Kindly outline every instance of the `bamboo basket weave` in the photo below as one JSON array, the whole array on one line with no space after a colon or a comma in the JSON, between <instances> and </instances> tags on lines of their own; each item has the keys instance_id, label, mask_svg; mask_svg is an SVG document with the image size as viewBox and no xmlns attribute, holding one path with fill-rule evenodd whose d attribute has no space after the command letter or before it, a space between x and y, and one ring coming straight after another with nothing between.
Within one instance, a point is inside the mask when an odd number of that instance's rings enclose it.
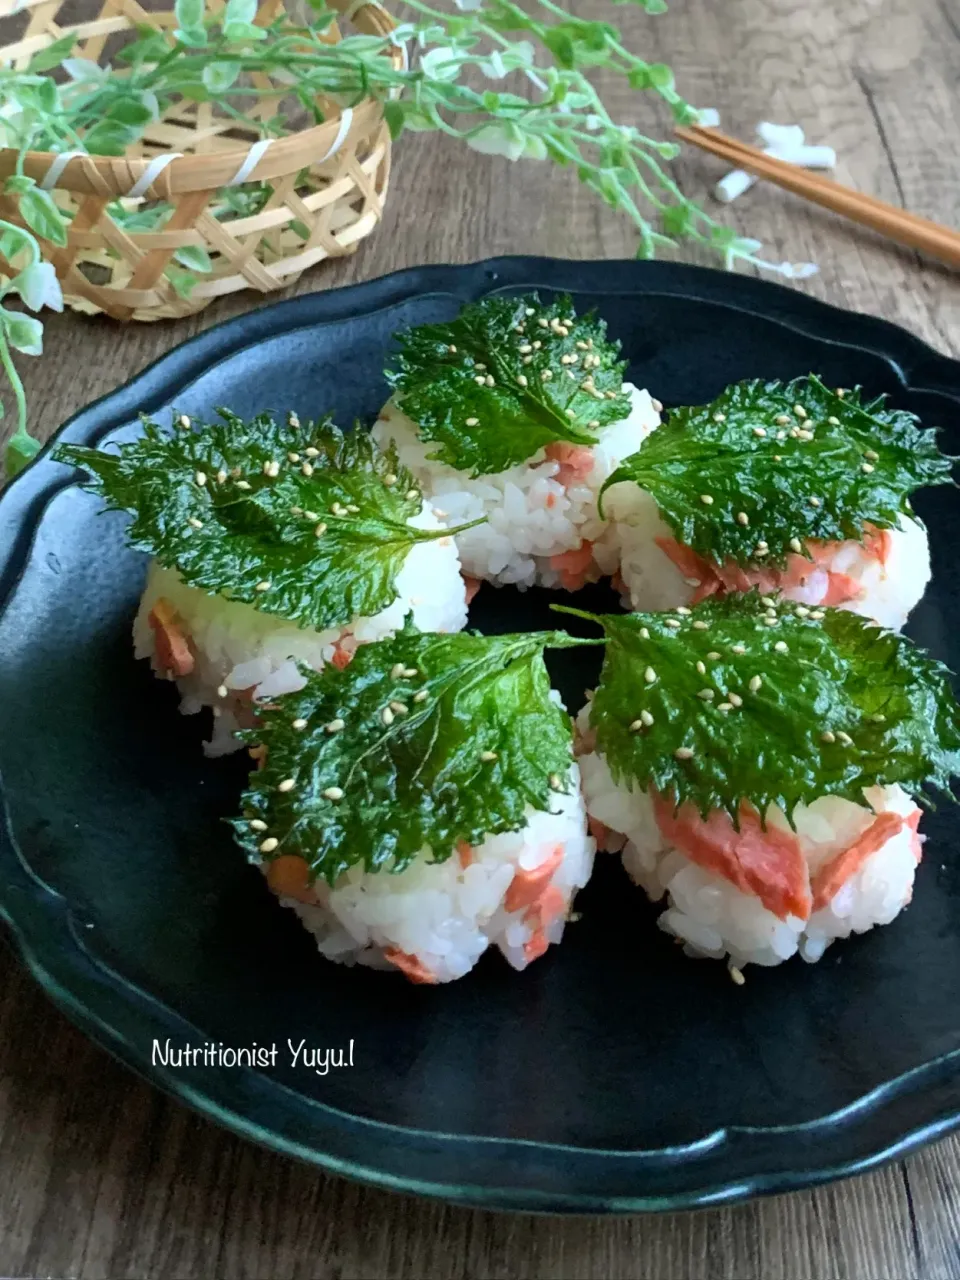
<instances>
[{"instance_id":1,"label":"bamboo basket weave","mask_svg":"<svg viewBox=\"0 0 960 1280\"><path fill-rule=\"evenodd\" d=\"M199 311L217 297L248 288L267 293L290 285L308 268L328 258L350 254L380 221L389 178L390 138L379 104L369 98L350 110L322 98L325 122L268 142L261 141L257 123L277 110L276 102L264 100L248 111L249 125L218 113L212 103L178 102L146 130L141 142L122 157L75 155L69 158L36 151L26 155L24 173L51 192L60 207L73 213L66 248L41 241L45 258L55 266L68 305L85 312L104 312L117 319L151 320L178 317ZM76 12L71 0L0 0L0 18L18 13L27 21L16 42L0 47L0 62L22 68L31 56L69 32L78 38L72 56L100 60L108 39L146 24L165 32L176 26L172 7L148 12L135 0L105 0L96 18L58 25L61 11ZM210 210L220 189L269 182L273 193L255 215L220 221ZM177 249L199 245L207 250L214 266L184 298L164 275ZM366 34L389 36L396 24L375 0L331 0L344 19ZM109 213L108 204L119 199L130 209L168 201L174 210L161 229L145 232L121 228ZM265 25L281 13L283 0L263 0L256 21ZM0 183L15 170L17 151L0 148ZM14 201L0 197L0 216L19 223ZM226 0L208 0L207 12L215 16ZM323 37L333 44L341 38L335 25ZM390 55L402 66L402 49ZM0 275L11 271L0 257Z\"/></svg>"}]
</instances>

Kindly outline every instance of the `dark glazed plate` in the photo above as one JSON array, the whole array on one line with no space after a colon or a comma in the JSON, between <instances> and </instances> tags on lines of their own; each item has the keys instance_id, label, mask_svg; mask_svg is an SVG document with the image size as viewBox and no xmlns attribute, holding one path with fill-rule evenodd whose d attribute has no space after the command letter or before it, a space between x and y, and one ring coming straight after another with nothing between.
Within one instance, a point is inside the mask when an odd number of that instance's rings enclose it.
<instances>
[{"instance_id":1,"label":"dark glazed plate","mask_svg":"<svg viewBox=\"0 0 960 1280\"><path fill-rule=\"evenodd\" d=\"M866 1169L960 1125L960 842L955 812L942 809L924 822L929 838L912 908L890 927L833 947L815 967L794 960L777 970L750 969L745 987L733 986L723 965L690 962L653 926L654 914L610 859L600 865L564 943L522 976L491 955L463 981L434 989L328 964L233 847L222 817L232 811L243 776L243 761L204 762L198 722L176 715L174 692L132 659L129 632L145 561L124 548L122 517L102 514L68 471L45 456L0 500L0 766L7 823L0 825L0 907L26 962L55 1002L97 1041L153 1082L239 1133L325 1168L387 1186L500 1209L596 1212L673 1209L783 1190ZM392 332L401 325L451 316L463 301L500 289L571 290L579 307L597 305L630 358L630 377L667 402L700 402L743 376L787 377L817 370L833 384L862 384L944 428L946 449L960 451L960 367L886 322L840 312L776 285L675 265L506 259L475 266L426 268L257 310L201 335L68 423L60 438L86 444L134 432L137 411L206 413L223 403L246 415L265 408L371 419L387 393L380 374ZM910 629L917 640L960 669L960 504L943 488L917 503L932 532L935 580ZM483 589L474 607L473 625L498 630L555 624L546 593ZM153 1046L278 1046L275 1067L163 1066ZM322 1050L353 1046L354 1065L321 1073L289 1062L288 1040ZM553 671L571 706L578 707L597 665L577 652Z\"/></svg>"}]
</instances>

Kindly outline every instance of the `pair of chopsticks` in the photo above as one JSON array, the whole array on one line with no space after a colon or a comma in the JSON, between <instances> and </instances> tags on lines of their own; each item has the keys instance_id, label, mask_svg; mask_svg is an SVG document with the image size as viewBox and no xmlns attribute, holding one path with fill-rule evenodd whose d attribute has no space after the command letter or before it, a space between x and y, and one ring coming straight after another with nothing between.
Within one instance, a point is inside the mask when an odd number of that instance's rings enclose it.
<instances>
[{"instance_id":1,"label":"pair of chopsticks","mask_svg":"<svg viewBox=\"0 0 960 1280\"><path fill-rule=\"evenodd\" d=\"M693 126L676 128L675 133L679 139L730 162L734 167L742 169L874 230L898 243L926 253L953 266L960 266L960 233L786 162L767 155L759 149L725 135L714 128Z\"/></svg>"}]
</instances>

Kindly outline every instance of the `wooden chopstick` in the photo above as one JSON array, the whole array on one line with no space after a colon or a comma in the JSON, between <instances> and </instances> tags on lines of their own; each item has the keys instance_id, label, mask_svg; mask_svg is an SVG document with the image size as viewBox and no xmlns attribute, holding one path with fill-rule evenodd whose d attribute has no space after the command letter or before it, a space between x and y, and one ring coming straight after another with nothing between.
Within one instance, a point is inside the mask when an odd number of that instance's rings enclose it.
<instances>
[{"instance_id":1,"label":"wooden chopstick","mask_svg":"<svg viewBox=\"0 0 960 1280\"><path fill-rule=\"evenodd\" d=\"M729 137L713 128L694 126L676 128L678 138L809 200L870 228L896 242L929 254L954 266L960 266L960 233L940 224L903 210L826 178L765 154L759 149Z\"/></svg>"}]
</instances>

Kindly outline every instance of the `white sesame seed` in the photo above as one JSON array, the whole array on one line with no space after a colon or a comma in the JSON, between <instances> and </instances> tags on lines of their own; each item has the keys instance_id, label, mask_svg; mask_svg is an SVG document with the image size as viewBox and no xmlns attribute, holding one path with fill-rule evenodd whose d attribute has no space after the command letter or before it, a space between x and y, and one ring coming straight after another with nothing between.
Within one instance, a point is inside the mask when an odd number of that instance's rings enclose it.
<instances>
[{"instance_id":1,"label":"white sesame seed","mask_svg":"<svg viewBox=\"0 0 960 1280\"><path fill-rule=\"evenodd\" d=\"M478 385L483 386L485 382L485 379L483 375L476 375L474 378L475 383Z\"/></svg>"},{"instance_id":2,"label":"white sesame seed","mask_svg":"<svg viewBox=\"0 0 960 1280\"><path fill-rule=\"evenodd\" d=\"M525 374L520 373L517 377L517 381L520 386L525 388L528 387L528 380Z\"/></svg>"},{"instance_id":3,"label":"white sesame seed","mask_svg":"<svg viewBox=\"0 0 960 1280\"><path fill-rule=\"evenodd\" d=\"M321 522L316 525L314 531L314 535L319 538L323 536L327 529L326 523Z\"/></svg>"},{"instance_id":4,"label":"white sesame seed","mask_svg":"<svg viewBox=\"0 0 960 1280\"><path fill-rule=\"evenodd\" d=\"M825 615L822 611L818 610L818 611L811 612L810 616L811 620L819 621L823 619Z\"/></svg>"},{"instance_id":5,"label":"white sesame seed","mask_svg":"<svg viewBox=\"0 0 960 1280\"><path fill-rule=\"evenodd\" d=\"M322 793L323 797L334 802L341 800L344 794L343 790L340 787L332 786L325 789Z\"/></svg>"},{"instance_id":6,"label":"white sesame seed","mask_svg":"<svg viewBox=\"0 0 960 1280\"><path fill-rule=\"evenodd\" d=\"M421 703L425 701L429 695L427 689L421 689L414 695L412 699L414 703Z\"/></svg>"},{"instance_id":7,"label":"white sesame seed","mask_svg":"<svg viewBox=\"0 0 960 1280\"><path fill-rule=\"evenodd\" d=\"M465 425L471 427L475 426L479 424L479 419L476 417L470 417L465 420Z\"/></svg>"},{"instance_id":8,"label":"white sesame seed","mask_svg":"<svg viewBox=\"0 0 960 1280\"><path fill-rule=\"evenodd\" d=\"M802 420L807 418L807 413L801 404L794 404L793 411L796 417Z\"/></svg>"},{"instance_id":9,"label":"white sesame seed","mask_svg":"<svg viewBox=\"0 0 960 1280\"><path fill-rule=\"evenodd\" d=\"M773 460L777 462L783 461L782 460L782 455L776 454L773 455Z\"/></svg>"},{"instance_id":10,"label":"white sesame seed","mask_svg":"<svg viewBox=\"0 0 960 1280\"><path fill-rule=\"evenodd\" d=\"M453 344L449 344L447 349L450 354L457 354L457 347Z\"/></svg>"},{"instance_id":11,"label":"white sesame seed","mask_svg":"<svg viewBox=\"0 0 960 1280\"><path fill-rule=\"evenodd\" d=\"M416 677L419 673L419 669L416 667L406 667L403 671L404 677L408 679Z\"/></svg>"},{"instance_id":12,"label":"white sesame seed","mask_svg":"<svg viewBox=\"0 0 960 1280\"><path fill-rule=\"evenodd\" d=\"M548 778L548 784L551 789L555 791L561 791L563 788L563 783L559 775L555 773L551 773Z\"/></svg>"},{"instance_id":13,"label":"white sesame seed","mask_svg":"<svg viewBox=\"0 0 960 1280\"><path fill-rule=\"evenodd\" d=\"M778 626L778 617L774 614L766 614L763 619L764 624L770 627Z\"/></svg>"},{"instance_id":14,"label":"white sesame seed","mask_svg":"<svg viewBox=\"0 0 960 1280\"><path fill-rule=\"evenodd\" d=\"M746 980L742 971L735 965L729 963L728 970L731 978L736 985L744 985Z\"/></svg>"},{"instance_id":15,"label":"white sesame seed","mask_svg":"<svg viewBox=\"0 0 960 1280\"><path fill-rule=\"evenodd\" d=\"M207 485L207 475L202 471L196 471L194 478L195 484L200 487Z\"/></svg>"},{"instance_id":16,"label":"white sesame seed","mask_svg":"<svg viewBox=\"0 0 960 1280\"><path fill-rule=\"evenodd\" d=\"M488 374L485 378L485 385L488 387L493 387L496 385L493 376Z\"/></svg>"},{"instance_id":17,"label":"white sesame seed","mask_svg":"<svg viewBox=\"0 0 960 1280\"><path fill-rule=\"evenodd\" d=\"M293 790L296 784L294 778L287 778L278 783L277 790L282 793L287 793Z\"/></svg>"},{"instance_id":18,"label":"white sesame seed","mask_svg":"<svg viewBox=\"0 0 960 1280\"><path fill-rule=\"evenodd\" d=\"M701 580L697 578L689 577L685 577L684 580L685 584L692 587L699 587L701 584Z\"/></svg>"},{"instance_id":19,"label":"white sesame seed","mask_svg":"<svg viewBox=\"0 0 960 1280\"><path fill-rule=\"evenodd\" d=\"M810 613L810 609L803 605L797 605L795 609L796 615L803 618L807 617Z\"/></svg>"},{"instance_id":20,"label":"white sesame seed","mask_svg":"<svg viewBox=\"0 0 960 1280\"><path fill-rule=\"evenodd\" d=\"M839 398L843 399L846 394L846 388L837 388L836 393Z\"/></svg>"},{"instance_id":21,"label":"white sesame seed","mask_svg":"<svg viewBox=\"0 0 960 1280\"><path fill-rule=\"evenodd\" d=\"M276 478L279 474L280 466L276 460L267 460L263 466L263 474L269 478Z\"/></svg>"},{"instance_id":22,"label":"white sesame seed","mask_svg":"<svg viewBox=\"0 0 960 1280\"><path fill-rule=\"evenodd\" d=\"M291 721L291 726L294 730L301 731L307 727L308 721L304 718L298 718Z\"/></svg>"},{"instance_id":23,"label":"white sesame seed","mask_svg":"<svg viewBox=\"0 0 960 1280\"><path fill-rule=\"evenodd\" d=\"M409 708L406 704L401 701L395 700L390 702L389 707L395 714L400 716L408 714Z\"/></svg>"},{"instance_id":24,"label":"white sesame seed","mask_svg":"<svg viewBox=\"0 0 960 1280\"><path fill-rule=\"evenodd\" d=\"M265 853L273 852L279 846L279 840L275 837L267 837L259 846L260 852Z\"/></svg>"},{"instance_id":25,"label":"white sesame seed","mask_svg":"<svg viewBox=\"0 0 960 1280\"><path fill-rule=\"evenodd\" d=\"M654 721L653 715L647 710L642 710L640 714L640 720L645 727L649 727L653 725Z\"/></svg>"},{"instance_id":26,"label":"white sesame seed","mask_svg":"<svg viewBox=\"0 0 960 1280\"><path fill-rule=\"evenodd\" d=\"M674 629L678 629L681 625L680 620L673 618L668 618L664 620L664 624L667 628Z\"/></svg>"},{"instance_id":27,"label":"white sesame seed","mask_svg":"<svg viewBox=\"0 0 960 1280\"><path fill-rule=\"evenodd\" d=\"M522 361L524 365L528 365L532 363L533 357L530 355L528 355L523 357ZM527 385L525 382L523 385Z\"/></svg>"},{"instance_id":28,"label":"white sesame seed","mask_svg":"<svg viewBox=\"0 0 960 1280\"><path fill-rule=\"evenodd\" d=\"M693 749L682 747L675 750L674 755L677 760L688 760L692 758L694 754Z\"/></svg>"},{"instance_id":29,"label":"white sesame seed","mask_svg":"<svg viewBox=\"0 0 960 1280\"><path fill-rule=\"evenodd\" d=\"M651 684L655 683L657 678L655 671L652 667L649 666L645 668L644 675L644 679L646 683Z\"/></svg>"},{"instance_id":30,"label":"white sesame seed","mask_svg":"<svg viewBox=\"0 0 960 1280\"><path fill-rule=\"evenodd\" d=\"M190 428L191 420L186 414L181 414L177 420L177 424L180 428L185 430Z\"/></svg>"},{"instance_id":31,"label":"white sesame seed","mask_svg":"<svg viewBox=\"0 0 960 1280\"><path fill-rule=\"evenodd\" d=\"M726 696L731 705L738 708L742 706L743 700L741 696L734 692L728 691Z\"/></svg>"},{"instance_id":32,"label":"white sesame seed","mask_svg":"<svg viewBox=\"0 0 960 1280\"><path fill-rule=\"evenodd\" d=\"M751 692L757 692L760 688L762 684L762 678L758 675L754 675L749 682L748 687Z\"/></svg>"},{"instance_id":33,"label":"white sesame seed","mask_svg":"<svg viewBox=\"0 0 960 1280\"><path fill-rule=\"evenodd\" d=\"M656 413L661 413L663 409L663 405L662 402L655 398L651 398L651 405Z\"/></svg>"},{"instance_id":34,"label":"white sesame seed","mask_svg":"<svg viewBox=\"0 0 960 1280\"><path fill-rule=\"evenodd\" d=\"M315 522L319 520L319 516L318 513L311 511L303 511L299 513L309 521Z\"/></svg>"},{"instance_id":35,"label":"white sesame seed","mask_svg":"<svg viewBox=\"0 0 960 1280\"><path fill-rule=\"evenodd\" d=\"M566 413L568 417L573 418L575 417L575 411L571 408L567 408Z\"/></svg>"},{"instance_id":36,"label":"white sesame seed","mask_svg":"<svg viewBox=\"0 0 960 1280\"><path fill-rule=\"evenodd\" d=\"M486 373L487 369L487 364L480 362L476 362L475 367L478 371Z\"/></svg>"},{"instance_id":37,"label":"white sesame seed","mask_svg":"<svg viewBox=\"0 0 960 1280\"><path fill-rule=\"evenodd\" d=\"M776 440L783 442L787 437L786 431L778 431L776 434ZM776 460L780 460L780 455L774 455Z\"/></svg>"},{"instance_id":38,"label":"white sesame seed","mask_svg":"<svg viewBox=\"0 0 960 1280\"><path fill-rule=\"evenodd\" d=\"M700 499L701 503L708 506L713 505L714 499L712 495L708 494L701 494Z\"/></svg>"},{"instance_id":39,"label":"white sesame seed","mask_svg":"<svg viewBox=\"0 0 960 1280\"><path fill-rule=\"evenodd\" d=\"M687 616L691 616L691 609L685 606L678 606L675 611L678 615Z\"/></svg>"},{"instance_id":40,"label":"white sesame seed","mask_svg":"<svg viewBox=\"0 0 960 1280\"><path fill-rule=\"evenodd\" d=\"M251 489L250 483L244 480L239 480L235 483L237 488L245 491Z\"/></svg>"},{"instance_id":41,"label":"white sesame seed","mask_svg":"<svg viewBox=\"0 0 960 1280\"><path fill-rule=\"evenodd\" d=\"M736 644L731 647L731 651L736 654L741 656L746 653L746 649L744 645L740 644Z\"/></svg>"},{"instance_id":42,"label":"white sesame seed","mask_svg":"<svg viewBox=\"0 0 960 1280\"><path fill-rule=\"evenodd\" d=\"M188 522L189 526L198 530L204 528L203 522L195 517L189 517Z\"/></svg>"},{"instance_id":43,"label":"white sesame seed","mask_svg":"<svg viewBox=\"0 0 960 1280\"><path fill-rule=\"evenodd\" d=\"M649 640L650 636L649 630L645 627L641 627L639 633L640 637L645 640Z\"/></svg>"},{"instance_id":44,"label":"white sesame seed","mask_svg":"<svg viewBox=\"0 0 960 1280\"><path fill-rule=\"evenodd\" d=\"M781 653L784 653L788 651L788 644L784 641L780 640L774 644L774 650Z\"/></svg>"},{"instance_id":45,"label":"white sesame seed","mask_svg":"<svg viewBox=\"0 0 960 1280\"><path fill-rule=\"evenodd\" d=\"M762 427L757 426L752 429L755 437L761 438L765 438L766 434L766 430Z\"/></svg>"},{"instance_id":46,"label":"white sesame seed","mask_svg":"<svg viewBox=\"0 0 960 1280\"><path fill-rule=\"evenodd\" d=\"M226 698L229 694L229 690L225 684L220 684L217 689L217 696L221 698Z\"/></svg>"},{"instance_id":47,"label":"white sesame seed","mask_svg":"<svg viewBox=\"0 0 960 1280\"><path fill-rule=\"evenodd\" d=\"M760 596L760 603L768 609L774 609L777 605L777 601L774 597L766 596ZM766 545L766 542L760 545Z\"/></svg>"},{"instance_id":48,"label":"white sesame seed","mask_svg":"<svg viewBox=\"0 0 960 1280\"><path fill-rule=\"evenodd\" d=\"M545 329L550 327L549 322L545 317L539 317L537 322L540 327Z\"/></svg>"},{"instance_id":49,"label":"white sesame seed","mask_svg":"<svg viewBox=\"0 0 960 1280\"><path fill-rule=\"evenodd\" d=\"M777 425L785 426L790 424L791 420L788 415L781 414L776 416L775 421Z\"/></svg>"},{"instance_id":50,"label":"white sesame seed","mask_svg":"<svg viewBox=\"0 0 960 1280\"><path fill-rule=\"evenodd\" d=\"M396 680L403 676L405 669L405 664L401 662L397 662L391 669L390 674L390 679Z\"/></svg>"},{"instance_id":51,"label":"white sesame seed","mask_svg":"<svg viewBox=\"0 0 960 1280\"><path fill-rule=\"evenodd\" d=\"M861 466L861 471L865 474L869 474L874 471L874 467L871 463L865 462Z\"/></svg>"},{"instance_id":52,"label":"white sesame seed","mask_svg":"<svg viewBox=\"0 0 960 1280\"><path fill-rule=\"evenodd\" d=\"M525 310L525 314L527 317L531 317L535 315L535 308L527 307Z\"/></svg>"},{"instance_id":53,"label":"white sesame seed","mask_svg":"<svg viewBox=\"0 0 960 1280\"><path fill-rule=\"evenodd\" d=\"M879 455L873 450L865 450L864 456L868 461L875 462L879 460Z\"/></svg>"},{"instance_id":54,"label":"white sesame seed","mask_svg":"<svg viewBox=\"0 0 960 1280\"><path fill-rule=\"evenodd\" d=\"M228 477L227 471L222 469L217 472L216 476L216 480L218 484L223 484L227 481Z\"/></svg>"},{"instance_id":55,"label":"white sesame seed","mask_svg":"<svg viewBox=\"0 0 960 1280\"><path fill-rule=\"evenodd\" d=\"M263 593L270 590L271 584L269 581L265 580L256 584L255 591Z\"/></svg>"},{"instance_id":56,"label":"white sesame seed","mask_svg":"<svg viewBox=\"0 0 960 1280\"><path fill-rule=\"evenodd\" d=\"M835 426L840 425L840 420L836 416L830 415L827 419L828 424Z\"/></svg>"},{"instance_id":57,"label":"white sesame seed","mask_svg":"<svg viewBox=\"0 0 960 1280\"><path fill-rule=\"evenodd\" d=\"M831 730L826 730L821 735L821 740L826 743L832 744L837 740L835 735Z\"/></svg>"},{"instance_id":58,"label":"white sesame seed","mask_svg":"<svg viewBox=\"0 0 960 1280\"><path fill-rule=\"evenodd\" d=\"M797 431L796 436L799 440L806 441L812 440L815 438L815 434L812 430L806 429L801 429Z\"/></svg>"},{"instance_id":59,"label":"white sesame seed","mask_svg":"<svg viewBox=\"0 0 960 1280\"><path fill-rule=\"evenodd\" d=\"M706 674L706 667L703 661L698 660L696 664L696 669L698 673L702 675Z\"/></svg>"},{"instance_id":60,"label":"white sesame seed","mask_svg":"<svg viewBox=\"0 0 960 1280\"><path fill-rule=\"evenodd\" d=\"M290 412L288 416L288 422L291 427L299 428L300 424L300 420L296 412Z\"/></svg>"},{"instance_id":61,"label":"white sesame seed","mask_svg":"<svg viewBox=\"0 0 960 1280\"><path fill-rule=\"evenodd\" d=\"M845 731L838 731L837 734L838 739L843 745L848 746L852 745L853 740Z\"/></svg>"},{"instance_id":62,"label":"white sesame seed","mask_svg":"<svg viewBox=\"0 0 960 1280\"><path fill-rule=\"evenodd\" d=\"M810 505L816 508L820 508L821 502L819 498L815 496L811 496L808 500L809 504Z\"/></svg>"},{"instance_id":63,"label":"white sesame seed","mask_svg":"<svg viewBox=\"0 0 960 1280\"><path fill-rule=\"evenodd\" d=\"M692 623L692 627L697 630L707 630L709 625L707 622L698 619Z\"/></svg>"},{"instance_id":64,"label":"white sesame seed","mask_svg":"<svg viewBox=\"0 0 960 1280\"><path fill-rule=\"evenodd\" d=\"M718 423L722 423L726 421L726 415L721 412L718 412L713 415L713 420Z\"/></svg>"},{"instance_id":65,"label":"white sesame seed","mask_svg":"<svg viewBox=\"0 0 960 1280\"><path fill-rule=\"evenodd\" d=\"M318 457L320 452L317 448L310 446L304 450L305 455L309 458L314 458Z\"/></svg>"},{"instance_id":66,"label":"white sesame seed","mask_svg":"<svg viewBox=\"0 0 960 1280\"><path fill-rule=\"evenodd\" d=\"M519 354L527 354L531 353L533 348L529 343L524 343L526 344L521 344L518 348Z\"/></svg>"},{"instance_id":67,"label":"white sesame seed","mask_svg":"<svg viewBox=\"0 0 960 1280\"><path fill-rule=\"evenodd\" d=\"M552 372L550 369L546 369L541 372L541 381L547 381L553 378Z\"/></svg>"},{"instance_id":68,"label":"white sesame seed","mask_svg":"<svg viewBox=\"0 0 960 1280\"><path fill-rule=\"evenodd\" d=\"M301 466L301 473L308 478L314 474L314 467L308 462L304 462ZM271 474L275 474L272 471Z\"/></svg>"},{"instance_id":69,"label":"white sesame seed","mask_svg":"<svg viewBox=\"0 0 960 1280\"><path fill-rule=\"evenodd\" d=\"M709 651L706 656L708 661L717 661L721 659L721 654L716 651Z\"/></svg>"},{"instance_id":70,"label":"white sesame seed","mask_svg":"<svg viewBox=\"0 0 960 1280\"><path fill-rule=\"evenodd\" d=\"M542 346L542 342L539 340L535 340L532 344L534 350L539 350Z\"/></svg>"},{"instance_id":71,"label":"white sesame seed","mask_svg":"<svg viewBox=\"0 0 960 1280\"><path fill-rule=\"evenodd\" d=\"M712 689L706 688L699 691L697 695L701 700L708 701L712 701L715 696L715 691Z\"/></svg>"},{"instance_id":72,"label":"white sesame seed","mask_svg":"<svg viewBox=\"0 0 960 1280\"><path fill-rule=\"evenodd\" d=\"M395 718L394 713L389 706L382 708L380 717L383 724L388 727L392 725Z\"/></svg>"},{"instance_id":73,"label":"white sesame seed","mask_svg":"<svg viewBox=\"0 0 960 1280\"><path fill-rule=\"evenodd\" d=\"M740 511L736 517L738 523L743 526L749 525L749 518L746 512Z\"/></svg>"},{"instance_id":74,"label":"white sesame seed","mask_svg":"<svg viewBox=\"0 0 960 1280\"><path fill-rule=\"evenodd\" d=\"M884 714L880 713L872 713L869 718L872 721L876 723L884 723L886 718Z\"/></svg>"},{"instance_id":75,"label":"white sesame seed","mask_svg":"<svg viewBox=\"0 0 960 1280\"><path fill-rule=\"evenodd\" d=\"M759 543L754 552L754 556L758 558L766 556L768 553L768 548L764 545L759 545Z\"/></svg>"},{"instance_id":76,"label":"white sesame seed","mask_svg":"<svg viewBox=\"0 0 960 1280\"><path fill-rule=\"evenodd\" d=\"M487 763L496 761L498 757L496 752L487 750L480 752L479 758L482 762Z\"/></svg>"},{"instance_id":77,"label":"white sesame seed","mask_svg":"<svg viewBox=\"0 0 960 1280\"><path fill-rule=\"evenodd\" d=\"M600 424L599 420L591 420L588 424L588 428L594 429L599 428Z\"/></svg>"},{"instance_id":78,"label":"white sesame seed","mask_svg":"<svg viewBox=\"0 0 960 1280\"><path fill-rule=\"evenodd\" d=\"M391 487L397 483L397 476L392 473L387 473L383 478L383 484L387 487Z\"/></svg>"},{"instance_id":79,"label":"white sesame seed","mask_svg":"<svg viewBox=\"0 0 960 1280\"><path fill-rule=\"evenodd\" d=\"M293 452L289 452L287 456L289 461L295 464L301 462L301 457L299 453Z\"/></svg>"},{"instance_id":80,"label":"white sesame seed","mask_svg":"<svg viewBox=\"0 0 960 1280\"><path fill-rule=\"evenodd\" d=\"M802 553L803 548L800 538L792 537L789 544L792 550L797 553Z\"/></svg>"},{"instance_id":81,"label":"white sesame seed","mask_svg":"<svg viewBox=\"0 0 960 1280\"><path fill-rule=\"evenodd\" d=\"M267 823L260 819L252 819L249 823L250 828L255 831L262 832L268 829Z\"/></svg>"}]
</instances>

